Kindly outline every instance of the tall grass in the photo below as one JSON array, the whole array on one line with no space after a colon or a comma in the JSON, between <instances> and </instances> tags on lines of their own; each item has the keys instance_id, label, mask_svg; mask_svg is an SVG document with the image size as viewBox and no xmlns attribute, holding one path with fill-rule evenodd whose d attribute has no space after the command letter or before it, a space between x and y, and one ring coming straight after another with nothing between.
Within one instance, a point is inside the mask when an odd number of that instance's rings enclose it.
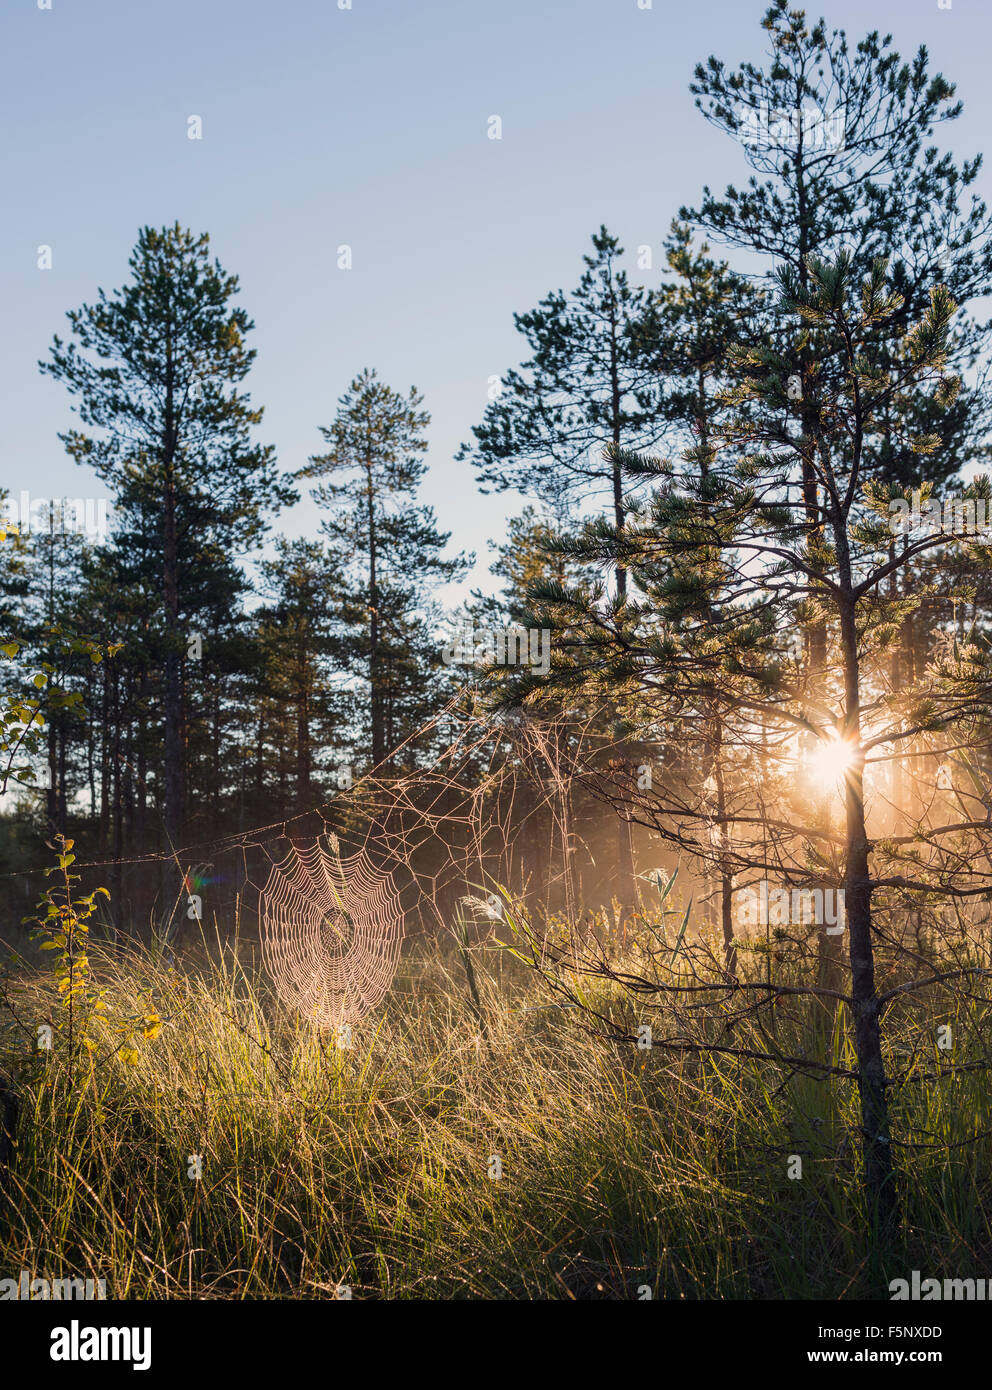
<instances>
[{"instance_id":1,"label":"tall grass","mask_svg":"<svg viewBox=\"0 0 992 1390\"><path fill-rule=\"evenodd\" d=\"M30 1057L34 1022L51 1016L51 987L37 967L18 964L0 1013L0 1063L21 1094L21 1118L7 1210L0 1213L0 1276L105 1277L109 1298L319 1298L323 1297L587 1299L684 1298L852 1298L884 1294L866 1259L858 1168L857 1097L851 1081L790 1076L762 1061L617 1044L591 1031L582 1010L557 1009L535 975L486 944L471 947L474 989L468 990L461 955L431 944L406 957L384 1008L354 1029L349 1049L286 1015L254 968L227 948L173 970L151 950L133 950L126 958L91 948L91 965L116 1015L140 1014L151 988L165 1026L131 1066L121 1062L106 1024L96 1053L77 1059L73 1076L58 1043L43 1059ZM919 1021L908 1014L889 1020L893 1056L915 1049L911 1075L893 1097L895 1134L932 1147L898 1148L904 1225L884 1275L992 1276L988 1139L965 1142L992 1125L985 1073L941 1074L941 1055L919 1042ZM591 987L590 1003L618 1020L651 1020L651 1012L605 981ZM950 1014L958 1064L988 1019L987 1006L971 1002ZM799 1047L810 1026L799 1007L779 1020L780 1042ZM853 1060L842 1013L830 1044L841 1066ZM787 1176L793 1154L802 1158L802 1178Z\"/></svg>"}]
</instances>

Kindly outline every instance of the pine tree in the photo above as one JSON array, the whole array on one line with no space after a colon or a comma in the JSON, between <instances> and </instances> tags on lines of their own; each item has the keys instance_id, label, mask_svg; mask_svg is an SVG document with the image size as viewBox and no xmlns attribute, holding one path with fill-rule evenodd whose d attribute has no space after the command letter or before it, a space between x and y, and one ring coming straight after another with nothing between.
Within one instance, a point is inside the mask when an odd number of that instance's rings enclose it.
<instances>
[{"instance_id":1,"label":"pine tree","mask_svg":"<svg viewBox=\"0 0 992 1390\"><path fill-rule=\"evenodd\" d=\"M508 519L506 540L500 543L490 540L489 547L497 556L489 568L489 573L503 582L499 595L485 595L479 591L473 591L473 612L481 621L519 625L532 616L534 590L543 585L569 588L594 581L592 572L569 559L557 546L558 535L573 528L572 520L565 511L554 512L528 504L520 515ZM500 674L509 676L512 668L506 668Z\"/></svg>"},{"instance_id":2,"label":"pine tree","mask_svg":"<svg viewBox=\"0 0 992 1390\"><path fill-rule=\"evenodd\" d=\"M746 278L733 272L726 261L715 261L706 242L695 248L689 224L674 220L665 243L667 274L655 297L655 315L645 331L654 343L666 381L666 413L688 442L681 456L692 486L697 473L701 495L705 495L713 448L723 420L721 398L733 378L733 349L758 337L762 317L767 318L766 296ZM727 817L727 782L722 755L725 733L720 699L703 699L699 703L698 718L683 725L685 735L696 725L700 785L711 789L710 799L715 813L715 832L726 852L732 828ZM736 974L736 949L733 942L732 899L734 880L727 852L718 858L719 912L728 974ZM685 580L676 563L669 580L675 585ZM691 744L687 738L683 764L683 776ZM644 612L652 612L650 594Z\"/></svg>"},{"instance_id":3,"label":"pine tree","mask_svg":"<svg viewBox=\"0 0 992 1390\"><path fill-rule=\"evenodd\" d=\"M39 704L46 720L47 748L45 787L45 822L49 833L66 834L70 787L70 761L78 740L79 710L82 702L80 693L72 688L71 673L76 663L71 648L71 637L76 634L76 600L80 586L80 570L85 551L82 538L64 530L65 519L63 506L53 499L48 506L47 526L33 530L27 540L32 601L25 608L33 619L33 643L39 660L48 663L51 672Z\"/></svg>"},{"instance_id":4,"label":"pine tree","mask_svg":"<svg viewBox=\"0 0 992 1390\"><path fill-rule=\"evenodd\" d=\"M706 187L698 210L682 209L680 215L718 242L772 262L774 270L789 266L803 286L809 283L809 257L832 260L843 251L851 257L855 275L865 277L878 257L887 260L891 291L899 296L901 309L877 327L897 358L903 334L927 311L931 284L943 281L961 308L984 293L992 273L992 220L984 203L971 191L980 169L980 157L958 165L930 144L938 127L961 114L953 86L940 74L931 74L925 47L907 63L876 30L851 49L843 31L828 32L823 20L809 24L804 11L774 0L762 20L772 48L767 69L745 62L734 72L714 56L697 66L691 89L706 119L739 142L754 174L744 187L730 186L721 197ZM918 434L939 433L942 447L925 460L929 479L940 484L971 460L987 458L992 396L966 377L953 407L935 412L927 392L906 395L885 428L871 440L865 466L906 488L920 483L920 460L903 441ZM815 428L825 363L835 360L835 344L810 332L792 354L792 371L801 394L803 495L811 546L818 546L826 500L817 492L815 456L826 444ZM990 328L960 314L949 347L951 369L965 375L988 348ZM813 620L807 628L807 657L814 676L823 672L826 650L823 627ZM788 327L771 319L761 337L780 339Z\"/></svg>"},{"instance_id":5,"label":"pine tree","mask_svg":"<svg viewBox=\"0 0 992 1390\"><path fill-rule=\"evenodd\" d=\"M117 509L133 518L156 551L164 644L164 824L170 846L181 840L184 816L183 662L189 636L184 624L190 606L185 600L196 556L247 551L261 539L267 511L294 499L294 493L276 473L272 448L252 443L251 433L263 414L237 386L247 375L255 355L245 342L253 325L243 309L232 304L239 282L210 257L208 235L196 236L176 225L165 229L142 228L129 262L131 278L123 288L69 313L71 342L56 337L43 371L65 384L76 400L84 431L74 429L61 436L71 457L90 466L115 489Z\"/></svg>"},{"instance_id":6,"label":"pine tree","mask_svg":"<svg viewBox=\"0 0 992 1390\"><path fill-rule=\"evenodd\" d=\"M552 291L533 311L514 316L532 354L522 368L505 373L498 397L489 405L482 424L474 429L475 445L463 445L457 457L472 460L484 489L515 490L559 508L590 497L607 497L614 527L622 531L627 513L622 474L606 448L651 448L663 435L665 427L662 386L645 329L652 303L648 290L631 285L620 262L624 253L619 241L603 227L592 237L594 254L584 256L585 270L574 292ZM634 870L629 828L622 814L617 819L618 894L624 914L634 910ZM615 604L622 605L627 600L627 570L619 555L613 568ZM616 735L621 753L622 727L618 722Z\"/></svg>"},{"instance_id":7,"label":"pine tree","mask_svg":"<svg viewBox=\"0 0 992 1390\"><path fill-rule=\"evenodd\" d=\"M654 294L641 326L644 350L664 383L664 414L672 438L682 443L684 467L690 477L705 482L721 412L718 397L731 379L731 351L736 344L752 341L764 307L764 297L750 282L710 256L707 244L694 248L689 227L675 222L666 241L666 278ZM570 606L588 614L587 596L577 591L574 583L543 575L530 584L531 622L545 623L545 604L550 604L549 622L556 623L557 677L564 685L589 682L588 626L574 634L561 624ZM574 546L562 529L549 544L560 565L583 560L588 578L625 554L624 530L601 518ZM691 723L684 724L681 754L684 774L690 775L689 760L698 771L698 782L719 781L720 714L718 704L710 700ZM635 583L625 606L609 606L601 589L595 597L603 640L614 626L625 633L625 641L662 642L655 609ZM627 693L626 738L639 743L638 766L656 755L637 730L643 722L635 690L621 682L613 665L607 683L597 690L597 699L606 700L608 688ZM720 869L718 894L728 968L733 970L734 954L730 916L732 874ZM626 461L640 456L621 447L614 451L613 462L626 483L641 481L642 474L625 472ZM627 523L637 524L638 504L632 500ZM617 810L623 815L623 798L617 796Z\"/></svg>"},{"instance_id":8,"label":"pine tree","mask_svg":"<svg viewBox=\"0 0 992 1390\"><path fill-rule=\"evenodd\" d=\"M428 604L432 588L460 577L472 560L467 556L444 557L449 535L438 530L432 508L416 505L413 499L426 470L428 412L422 409L423 399L413 387L405 397L382 383L374 370L364 369L341 397L333 424L320 428L328 451L313 457L298 476L318 480L312 495L326 513L320 527L328 541L330 558L344 579L335 606L345 634L340 648L345 670L363 681L367 694L363 734L367 738L373 767L381 767L400 741L428 717L431 691L438 672L441 646Z\"/></svg>"},{"instance_id":9,"label":"pine tree","mask_svg":"<svg viewBox=\"0 0 992 1390\"><path fill-rule=\"evenodd\" d=\"M556 507L605 493L617 528L624 526L625 509L621 473L603 453L606 445L649 449L663 434L660 382L643 335L651 298L645 289L631 285L619 263L624 253L618 241L603 226L592 238L594 254L584 256L585 269L574 292L550 292L532 312L514 315L515 326L525 338L532 355L522 367L505 372L498 397L488 405L482 424L474 428L475 444L464 444L456 458L473 462L483 490L514 491ZM616 594L621 602L626 592L626 571L618 564L615 573Z\"/></svg>"},{"instance_id":10,"label":"pine tree","mask_svg":"<svg viewBox=\"0 0 992 1390\"><path fill-rule=\"evenodd\" d=\"M344 701L334 690L332 660L339 651L340 641L336 638L334 608L342 580L317 541L278 539L275 558L262 564L263 585L269 602L252 616L266 660L268 692L290 715L287 744L295 754L295 795L298 812L307 809L321 774L331 771L322 764L317 749L331 746L340 721L336 716Z\"/></svg>"},{"instance_id":11,"label":"pine tree","mask_svg":"<svg viewBox=\"0 0 992 1390\"><path fill-rule=\"evenodd\" d=\"M810 544L801 483L807 429L789 387L793 359L767 343L735 349L737 380L722 394L726 412L714 439L705 476L667 461L629 455L620 460L625 470L657 483L650 505L621 540L637 585L667 624L664 639L648 640L619 626L606 635L596 610L587 613L587 631L602 677L636 681L655 720L682 735L686 719L713 700L721 707L724 811L674 778L638 798L638 815L661 835L702 857L708 854L751 882L774 869L791 888L843 884L849 952L849 995L815 983L804 988L813 997L846 1001L851 1009L861 1106L864 1176L874 1256L894 1232L897 1208L881 1021L886 997L875 982L879 951L890 980L898 965L904 1001L942 975L939 967L901 950L898 919L928 894L956 902L985 891L982 869L972 870L953 837L974 828L967 812L934 832L927 814L907 818L906 833L883 841L869 833L865 766L880 777L891 760L933 759L943 738L978 757L992 711L992 666L987 645L944 631L935 656L913 683L894 690L888 679L889 655L907 615L917 611L927 595L903 596L888 584L893 571L958 546L988 568L980 538L913 535L893 559L889 545L899 489L872 476L873 449L906 399L928 390L933 413L952 408L960 380L949 368L954 305L942 283L934 286L926 315L894 347L891 335L904 310L881 260L859 285L848 257L831 266L811 259L805 283L795 270L783 270L781 312L794 318L800 342L806 331L835 346L814 426L829 446L813 455L814 481L824 501L824 533L818 550ZM825 672L812 690L789 649L790 631L813 608L820 616L827 652ZM810 784L810 769L825 763L841 783L842 821L836 826L817 813L825 791ZM903 441L923 457L940 445L935 433ZM609 553L610 539L591 529L585 553ZM980 479L970 495L989 497L992 487ZM574 626L580 605L564 603L567 621ZM814 1070L830 1064L810 1057ZM733 837L712 833L733 826Z\"/></svg>"}]
</instances>

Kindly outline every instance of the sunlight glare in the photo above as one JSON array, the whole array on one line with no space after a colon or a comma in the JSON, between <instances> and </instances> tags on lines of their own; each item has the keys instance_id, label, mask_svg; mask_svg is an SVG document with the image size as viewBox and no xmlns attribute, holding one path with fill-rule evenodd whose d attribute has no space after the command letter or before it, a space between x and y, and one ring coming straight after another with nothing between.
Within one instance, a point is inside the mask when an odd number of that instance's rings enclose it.
<instances>
[{"instance_id":1,"label":"sunlight glare","mask_svg":"<svg viewBox=\"0 0 992 1390\"><path fill-rule=\"evenodd\" d=\"M851 767L853 760L852 747L846 742L835 735L820 743L810 754L808 761L808 771L811 779L819 786L825 789L841 781L846 771Z\"/></svg>"}]
</instances>

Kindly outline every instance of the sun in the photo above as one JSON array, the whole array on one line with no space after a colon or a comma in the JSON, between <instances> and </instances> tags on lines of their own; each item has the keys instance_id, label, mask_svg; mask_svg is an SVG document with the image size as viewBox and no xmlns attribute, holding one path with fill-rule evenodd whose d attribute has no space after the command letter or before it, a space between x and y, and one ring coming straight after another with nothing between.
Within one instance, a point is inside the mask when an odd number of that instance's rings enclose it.
<instances>
[{"instance_id":1,"label":"sun","mask_svg":"<svg viewBox=\"0 0 992 1390\"><path fill-rule=\"evenodd\" d=\"M826 789L840 782L847 771L853 764L854 756L852 747L849 743L835 735L831 735L828 739L819 742L808 756L807 769L811 780L822 788Z\"/></svg>"}]
</instances>

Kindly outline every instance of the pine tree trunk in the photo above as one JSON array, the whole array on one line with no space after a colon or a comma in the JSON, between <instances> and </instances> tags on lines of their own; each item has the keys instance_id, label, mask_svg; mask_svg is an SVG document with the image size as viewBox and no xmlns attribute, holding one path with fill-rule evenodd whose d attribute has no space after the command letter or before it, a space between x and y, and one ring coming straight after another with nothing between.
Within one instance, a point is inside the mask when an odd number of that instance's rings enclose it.
<instances>
[{"instance_id":1,"label":"pine tree trunk","mask_svg":"<svg viewBox=\"0 0 992 1390\"><path fill-rule=\"evenodd\" d=\"M616 890L622 919L631 916L636 908L634 868L631 827L625 816L621 814L617 818L616 835L617 873ZM622 400L619 376L619 350L617 340L618 327L614 310L611 326L610 369L611 391L612 439L615 446L621 443L621 408ZM624 530L626 519L623 503L622 474L619 465L614 461L612 472L614 519L618 534ZM615 569L616 591L617 602L622 603L627 595L627 570L618 564ZM621 762L620 787L624 785L624 775L628 769L622 745L619 751Z\"/></svg>"},{"instance_id":2,"label":"pine tree trunk","mask_svg":"<svg viewBox=\"0 0 992 1390\"><path fill-rule=\"evenodd\" d=\"M178 582L178 552L174 485L170 473L165 495L163 551L163 588L166 634L164 722L164 818L169 850L178 847L181 835L182 815L182 718L181 637L179 629Z\"/></svg>"},{"instance_id":3,"label":"pine tree trunk","mask_svg":"<svg viewBox=\"0 0 992 1390\"><path fill-rule=\"evenodd\" d=\"M58 787L57 722L55 716L51 715L48 722L47 739L48 786L46 790L46 818L50 833L58 832Z\"/></svg>"},{"instance_id":4,"label":"pine tree trunk","mask_svg":"<svg viewBox=\"0 0 992 1390\"><path fill-rule=\"evenodd\" d=\"M379 608L377 532L376 528L374 504L373 465L370 456L366 462L367 482L367 508L369 551L369 664L371 749L373 766L378 767L384 759L386 754L379 651L380 614Z\"/></svg>"},{"instance_id":5,"label":"pine tree trunk","mask_svg":"<svg viewBox=\"0 0 992 1390\"><path fill-rule=\"evenodd\" d=\"M89 817L91 822L96 821L97 811L95 768L95 731L92 718L86 720L86 749L87 781L89 793ZM93 681L91 674L87 672L86 710L92 711L94 707L94 702L92 697Z\"/></svg>"},{"instance_id":6,"label":"pine tree trunk","mask_svg":"<svg viewBox=\"0 0 992 1390\"><path fill-rule=\"evenodd\" d=\"M297 701L296 707L297 719L296 737L297 747L297 792L302 801L306 801L310 796L311 767L310 714L309 698L311 686L311 677L305 649L306 635L302 634L300 640L301 649L298 672Z\"/></svg>"},{"instance_id":7,"label":"pine tree trunk","mask_svg":"<svg viewBox=\"0 0 992 1390\"><path fill-rule=\"evenodd\" d=\"M727 820L726 793L723 772L722 752L723 746L723 725L717 712L715 744L714 771L717 787L717 814L719 825L721 905L721 921L726 971L729 976L736 979L738 962L736 946L734 942L733 905L734 878L730 865L730 828Z\"/></svg>"},{"instance_id":8,"label":"pine tree trunk","mask_svg":"<svg viewBox=\"0 0 992 1390\"><path fill-rule=\"evenodd\" d=\"M101 784L98 847L101 854L106 852L109 836L110 792L110 663L104 661L101 666L102 680L101 714L100 727L101 736L100 757L100 780Z\"/></svg>"},{"instance_id":9,"label":"pine tree trunk","mask_svg":"<svg viewBox=\"0 0 992 1390\"><path fill-rule=\"evenodd\" d=\"M122 783L121 741L122 718L119 698L115 702L115 716L112 751L112 768L113 790L112 794L113 822L112 852L114 863L111 872L112 887L111 896L111 908L115 940L120 932L123 920L122 887L122 864L123 808Z\"/></svg>"},{"instance_id":10,"label":"pine tree trunk","mask_svg":"<svg viewBox=\"0 0 992 1390\"><path fill-rule=\"evenodd\" d=\"M870 1229L874 1247L884 1243L894 1234L898 1213L889 1129L884 1060L882 1055L880 1010L875 983L873 954L868 840L865 821L863 787L863 755L860 742L859 670L854 598L849 592L841 605L840 622L846 710L845 735L854 749L853 763L846 777L846 848L845 905L849 935L853 1009L861 1107L864 1177ZM848 557L841 553L842 584L850 589Z\"/></svg>"},{"instance_id":11,"label":"pine tree trunk","mask_svg":"<svg viewBox=\"0 0 992 1390\"><path fill-rule=\"evenodd\" d=\"M177 424L175 400L176 386L171 338L167 344L163 440L162 445L163 488L163 565L162 576L165 625L164 759L164 820L168 852L179 847L182 833L183 810L182 806L183 780L182 678L181 665L184 646L179 628L179 579L178 530L175 461L178 449Z\"/></svg>"}]
</instances>

